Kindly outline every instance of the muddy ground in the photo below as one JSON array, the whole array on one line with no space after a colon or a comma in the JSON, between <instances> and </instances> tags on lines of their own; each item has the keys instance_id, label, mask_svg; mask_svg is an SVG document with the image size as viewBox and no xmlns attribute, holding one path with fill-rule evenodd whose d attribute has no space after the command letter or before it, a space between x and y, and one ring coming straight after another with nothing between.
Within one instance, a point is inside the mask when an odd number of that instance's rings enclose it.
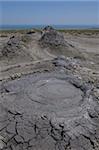
<instances>
[{"instance_id":1,"label":"muddy ground","mask_svg":"<svg viewBox=\"0 0 99 150\"><path fill-rule=\"evenodd\" d=\"M60 31L60 33L64 38L66 45L61 47L54 46L44 45L40 41L41 36L41 32L36 30L31 32L4 32L0 33L0 102L0 149L3 150L99 150L99 30L83 31ZM9 41L10 37L12 39Z\"/></svg>"}]
</instances>

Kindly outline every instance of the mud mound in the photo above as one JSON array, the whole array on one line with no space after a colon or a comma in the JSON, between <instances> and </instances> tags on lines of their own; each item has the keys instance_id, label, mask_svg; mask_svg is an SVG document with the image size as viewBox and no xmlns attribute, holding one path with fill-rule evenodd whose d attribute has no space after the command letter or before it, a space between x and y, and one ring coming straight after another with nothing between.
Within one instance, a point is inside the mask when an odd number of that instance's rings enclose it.
<instances>
[{"instance_id":1,"label":"mud mound","mask_svg":"<svg viewBox=\"0 0 99 150\"><path fill-rule=\"evenodd\" d=\"M90 84L87 84L71 75L66 75L65 73L61 73L57 71L57 72L44 73L32 75L28 75L18 80L9 81L0 85L0 97L1 101L0 108L0 145L1 149L6 150L15 150L19 149L28 150L86 150L98 150L99 148L99 105L96 98L94 96L92 88Z\"/></svg>"},{"instance_id":2,"label":"mud mound","mask_svg":"<svg viewBox=\"0 0 99 150\"><path fill-rule=\"evenodd\" d=\"M12 64L12 65L14 64L28 62L32 61L33 59L31 56L31 55L28 50L28 45L31 40L31 37L29 35L23 34L25 35L16 35L9 38L7 42L3 44L3 46L1 50L1 58L4 62L4 64Z\"/></svg>"},{"instance_id":3,"label":"mud mound","mask_svg":"<svg viewBox=\"0 0 99 150\"><path fill-rule=\"evenodd\" d=\"M25 56L26 51L25 50L26 43L27 44L31 41L31 37L30 36L25 34L26 35L20 36L14 36L10 37L10 38L6 44L4 46L2 50L2 55L8 57L12 57L15 56L13 57L20 55L18 56L23 56L21 55ZM27 53L28 55L28 50Z\"/></svg>"},{"instance_id":4,"label":"mud mound","mask_svg":"<svg viewBox=\"0 0 99 150\"><path fill-rule=\"evenodd\" d=\"M49 26L45 27L42 31L41 37L38 44L39 44L42 49L43 52L45 47L46 48L47 48L48 53L58 56L60 55L64 55L68 57L68 56L71 57L69 56L76 57L81 57L83 59L84 57L82 53L83 52L78 51L80 50L76 48L73 44L74 43L72 43L64 37L62 33L59 32L53 28Z\"/></svg>"},{"instance_id":5,"label":"mud mound","mask_svg":"<svg viewBox=\"0 0 99 150\"><path fill-rule=\"evenodd\" d=\"M10 38L6 44L4 46L2 50L3 57L4 56L11 56L15 55L15 54L20 52L20 50L22 47L21 43L21 39L18 35L18 37L13 36L11 37Z\"/></svg>"},{"instance_id":6,"label":"mud mound","mask_svg":"<svg viewBox=\"0 0 99 150\"><path fill-rule=\"evenodd\" d=\"M46 45L51 46L65 46L65 42L66 42L64 39L63 35L57 31L53 28L49 26L45 27L42 31L42 34L40 40L39 39L41 45L42 44L44 46L48 46Z\"/></svg>"}]
</instances>

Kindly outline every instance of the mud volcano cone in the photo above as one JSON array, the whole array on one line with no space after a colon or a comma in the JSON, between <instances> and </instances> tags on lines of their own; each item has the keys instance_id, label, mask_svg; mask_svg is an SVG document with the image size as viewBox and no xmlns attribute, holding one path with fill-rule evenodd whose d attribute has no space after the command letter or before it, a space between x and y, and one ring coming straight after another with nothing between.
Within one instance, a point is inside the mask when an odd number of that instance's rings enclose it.
<instances>
[{"instance_id":1,"label":"mud volcano cone","mask_svg":"<svg viewBox=\"0 0 99 150\"><path fill-rule=\"evenodd\" d=\"M42 31L41 38L40 39L40 43L44 46L65 46L65 41L63 35L56 30L52 27L50 26L45 27Z\"/></svg>"},{"instance_id":2,"label":"mud volcano cone","mask_svg":"<svg viewBox=\"0 0 99 150\"><path fill-rule=\"evenodd\" d=\"M19 36L14 37L16 36L14 36L10 37L10 38L6 44L4 46L2 50L3 57L4 56L6 56L7 57L15 55L16 53L20 53L19 52L22 47L21 42L21 40Z\"/></svg>"}]
</instances>

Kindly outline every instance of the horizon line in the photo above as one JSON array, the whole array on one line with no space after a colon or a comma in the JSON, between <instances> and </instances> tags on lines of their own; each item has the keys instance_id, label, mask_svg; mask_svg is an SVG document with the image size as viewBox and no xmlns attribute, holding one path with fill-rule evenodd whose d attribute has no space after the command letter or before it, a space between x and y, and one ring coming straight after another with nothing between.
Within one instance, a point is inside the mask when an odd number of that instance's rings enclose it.
<instances>
[{"instance_id":1,"label":"horizon line","mask_svg":"<svg viewBox=\"0 0 99 150\"><path fill-rule=\"evenodd\" d=\"M0 24L0 26L6 26L7 25L9 26L12 25L10 26L15 25L95 25L99 26L99 24Z\"/></svg>"}]
</instances>

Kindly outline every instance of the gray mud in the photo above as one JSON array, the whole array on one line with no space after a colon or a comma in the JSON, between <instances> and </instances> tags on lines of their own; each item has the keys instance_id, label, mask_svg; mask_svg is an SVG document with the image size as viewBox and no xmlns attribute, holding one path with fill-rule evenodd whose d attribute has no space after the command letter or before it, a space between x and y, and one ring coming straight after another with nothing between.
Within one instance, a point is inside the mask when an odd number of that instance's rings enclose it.
<instances>
[{"instance_id":1,"label":"gray mud","mask_svg":"<svg viewBox=\"0 0 99 150\"><path fill-rule=\"evenodd\" d=\"M10 37L0 37L0 150L99 150L99 58L98 60L99 52L98 48L99 44L98 31L97 32L97 36L93 35L88 36L81 34L76 36L77 31L73 34L58 32L54 29L49 26L43 29L41 34L33 31L22 34L15 35Z\"/></svg>"},{"instance_id":2,"label":"gray mud","mask_svg":"<svg viewBox=\"0 0 99 150\"><path fill-rule=\"evenodd\" d=\"M71 75L66 75L64 72L62 73L58 72L42 73L38 73L26 76L12 81L4 82L0 85L0 97L1 101L0 110L0 148L4 150L98 150L99 148L99 105L97 100L93 94L93 87L89 84L84 83L83 81L79 80Z\"/></svg>"}]
</instances>

